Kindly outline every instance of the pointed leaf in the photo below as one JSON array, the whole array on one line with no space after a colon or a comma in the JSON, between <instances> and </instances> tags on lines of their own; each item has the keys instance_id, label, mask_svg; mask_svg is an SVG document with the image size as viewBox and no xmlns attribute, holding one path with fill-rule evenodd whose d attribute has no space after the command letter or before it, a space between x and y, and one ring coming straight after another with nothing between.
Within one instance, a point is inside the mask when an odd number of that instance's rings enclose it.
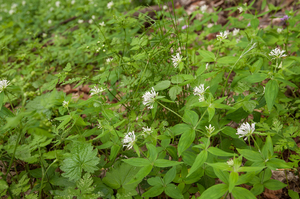
<instances>
[{"instance_id":1,"label":"pointed leaf","mask_svg":"<svg viewBox=\"0 0 300 199\"><path fill-rule=\"evenodd\" d=\"M232 192L233 197L236 198L251 199L256 199L256 197L247 189L240 187L235 187Z\"/></svg>"},{"instance_id":2,"label":"pointed leaf","mask_svg":"<svg viewBox=\"0 0 300 199\"><path fill-rule=\"evenodd\" d=\"M279 88L279 86L276 80L271 80L266 84L265 91L265 97L267 105L269 111L271 111L272 108L274 104L278 94Z\"/></svg>"},{"instance_id":3,"label":"pointed leaf","mask_svg":"<svg viewBox=\"0 0 300 199\"><path fill-rule=\"evenodd\" d=\"M172 198L176 198L175 199L179 198L183 198L183 195L182 195L180 190L176 185L172 184L168 184L165 189L165 193Z\"/></svg>"},{"instance_id":4,"label":"pointed leaf","mask_svg":"<svg viewBox=\"0 0 300 199\"><path fill-rule=\"evenodd\" d=\"M174 165L165 175L163 179L163 180L165 184L168 184L172 182L176 176L176 168Z\"/></svg>"},{"instance_id":5,"label":"pointed leaf","mask_svg":"<svg viewBox=\"0 0 300 199\"><path fill-rule=\"evenodd\" d=\"M185 123L192 124L194 127L197 123L199 118L198 114L194 111L193 111L186 109L184 114L183 116L183 120Z\"/></svg>"},{"instance_id":6,"label":"pointed leaf","mask_svg":"<svg viewBox=\"0 0 300 199\"><path fill-rule=\"evenodd\" d=\"M229 176L229 192L231 193L236 184L238 180L239 176L237 172L231 172Z\"/></svg>"},{"instance_id":7,"label":"pointed leaf","mask_svg":"<svg viewBox=\"0 0 300 199\"><path fill-rule=\"evenodd\" d=\"M206 150L203 150L199 153L201 154L198 154L191 168L187 177L191 175L194 172L201 167L206 160L207 159L207 155L208 155Z\"/></svg>"},{"instance_id":8,"label":"pointed leaf","mask_svg":"<svg viewBox=\"0 0 300 199\"><path fill-rule=\"evenodd\" d=\"M154 166L161 167L168 167L175 166L181 164L182 164L182 162L172 161L164 159L157 159L154 164Z\"/></svg>"},{"instance_id":9,"label":"pointed leaf","mask_svg":"<svg viewBox=\"0 0 300 199\"><path fill-rule=\"evenodd\" d=\"M195 131L192 129L190 129L190 130L182 134L178 144L178 153L180 157L181 155L193 142L195 138Z\"/></svg>"},{"instance_id":10,"label":"pointed leaf","mask_svg":"<svg viewBox=\"0 0 300 199\"><path fill-rule=\"evenodd\" d=\"M129 159L125 159L121 160L124 161L124 162L133 166L140 167L147 166L151 164L149 160L148 159L140 158L133 158Z\"/></svg>"},{"instance_id":11,"label":"pointed leaf","mask_svg":"<svg viewBox=\"0 0 300 199\"><path fill-rule=\"evenodd\" d=\"M203 192L199 199L217 199L223 196L228 190L228 185L224 184L218 184L213 186L212 186Z\"/></svg>"}]
</instances>

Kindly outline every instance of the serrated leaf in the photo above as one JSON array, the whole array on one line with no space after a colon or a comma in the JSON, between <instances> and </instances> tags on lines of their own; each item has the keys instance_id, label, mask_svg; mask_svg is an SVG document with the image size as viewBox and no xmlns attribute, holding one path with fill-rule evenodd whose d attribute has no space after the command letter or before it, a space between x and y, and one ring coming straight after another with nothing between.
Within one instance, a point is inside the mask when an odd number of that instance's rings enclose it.
<instances>
[{"instance_id":1,"label":"serrated leaf","mask_svg":"<svg viewBox=\"0 0 300 199\"><path fill-rule=\"evenodd\" d=\"M60 167L62 171L66 172L62 174L62 176L67 177L71 180L75 181L80 179L82 171L85 171L89 173L93 173L95 171L99 169L96 165L98 164L100 160L97 156L97 151L92 149L94 147L87 143L73 143L72 146L71 151L71 155L64 160L61 167Z\"/></svg>"},{"instance_id":2,"label":"serrated leaf","mask_svg":"<svg viewBox=\"0 0 300 199\"><path fill-rule=\"evenodd\" d=\"M92 179L90 174L88 173L86 173L83 177L83 178L76 182L76 184L82 195L83 194L87 194L92 193L92 192L94 189L94 187L92 187L93 181L93 179Z\"/></svg>"}]
</instances>

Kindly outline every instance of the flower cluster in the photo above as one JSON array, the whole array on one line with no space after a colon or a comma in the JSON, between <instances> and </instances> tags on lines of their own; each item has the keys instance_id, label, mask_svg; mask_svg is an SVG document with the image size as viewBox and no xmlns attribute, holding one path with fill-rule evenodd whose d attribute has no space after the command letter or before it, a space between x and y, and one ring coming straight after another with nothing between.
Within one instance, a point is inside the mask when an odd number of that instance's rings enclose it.
<instances>
[{"instance_id":1,"label":"flower cluster","mask_svg":"<svg viewBox=\"0 0 300 199\"><path fill-rule=\"evenodd\" d=\"M199 97L199 102L201 102L205 100L204 95L205 91L209 88L209 86L206 88L204 88L204 84L202 84L199 86L194 88L194 92L193 93L194 95L198 95Z\"/></svg>"},{"instance_id":2,"label":"flower cluster","mask_svg":"<svg viewBox=\"0 0 300 199\"><path fill-rule=\"evenodd\" d=\"M238 29L234 29L233 32L233 36L236 36L238 34L240 30Z\"/></svg>"},{"instance_id":3,"label":"flower cluster","mask_svg":"<svg viewBox=\"0 0 300 199\"><path fill-rule=\"evenodd\" d=\"M287 21L289 18L288 14L287 16L286 14L284 17L279 20L283 21Z\"/></svg>"},{"instance_id":4,"label":"flower cluster","mask_svg":"<svg viewBox=\"0 0 300 199\"><path fill-rule=\"evenodd\" d=\"M112 1L108 3L107 6L108 9L111 9L114 5L113 1Z\"/></svg>"},{"instance_id":5,"label":"flower cluster","mask_svg":"<svg viewBox=\"0 0 300 199\"><path fill-rule=\"evenodd\" d=\"M277 28L277 32L280 34L283 30L282 28Z\"/></svg>"},{"instance_id":6,"label":"flower cluster","mask_svg":"<svg viewBox=\"0 0 300 199\"><path fill-rule=\"evenodd\" d=\"M245 137L244 140L246 140L255 130L255 123L252 123L250 127L250 125L247 121L246 123L244 123L240 126L241 127L237 129L237 136L238 134L240 139L241 138Z\"/></svg>"},{"instance_id":7,"label":"flower cluster","mask_svg":"<svg viewBox=\"0 0 300 199\"><path fill-rule=\"evenodd\" d=\"M202 5L200 8L201 12L204 13L205 13L208 7L207 5Z\"/></svg>"},{"instance_id":8,"label":"flower cluster","mask_svg":"<svg viewBox=\"0 0 300 199\"><path fill-rule=\"evenodd\" d=\"M0 94L3 90L4 91L5 88L10 84L8 80L1 80L0 83Z\"/></svg>"},{"instance_id":9,"label":"flower cluster","mask_svg":"<svg viewBox=\"0 0 300 199\"><path fill-rule=\"evenodd\" d=\"M136 135L135 137L134 131L127 133L124 138L123 141L123 147L125 147L125 146L129 148L127 149L131 149L133 146L136 140Z\"/></svg>"},{"instance_id":10,"label":"flower cluster","mask_svg":"<svg viewBox=\"0 0 300 199\"><path fill-rule=\"evenodd\" d=\"M63 105L64 108L68 108L69 104L70 101L63 101L62 105Z\"/></svg>"},{"instance_id":11,"label":"flower cluster","mask_svg":"<svg viewBox=\"0 0 300 199\"><path fill-rule=\"evenodd\" d=\"M151 127L147 128L149 127L142 127L143 131L143 134L146 135L150 135L152 131Z\"/></svg>"},{"instance_id":12,"label":"flower cluster","mask_svg":"<svg viewBox=\"0 0 300 199\"><path fill-rule=\"evenodd\" d=\"M91 96L102 93L104 91L106 90L101 87L99 89L96 85L92 90L91 88Z\"/></svg>"},{"instance_id":13,"label":"flower cluster","mask_svg":"<svg viewBox=\"0 0 300 199\"><path fill-rule=\"evenodd\" d=\"M108 58L107 57L106 62L108 65L112 60L113 62L113 58Z\"/></svg>"},{"instance_id":14,"label":"flower cluster","mask_svg":"<svg viewBox=\"0 0 300 199\"><path fill-rule=\"evenodd\" d=\"M153 104L154 106L155 99L158 94L158 91L157 94L152 86L151 92L149 91L148 91L141 97L145 98L143 100L143 104L149 108L147 109L153 109Z\"/></svg>"},{"instance_id":15,"label":"flower cluster","mask_svg":"<svg viewBox=\"0 0 300 199\"><path fill-rule=\"evenodd\" d=\"M229 33L228 31L223 31L225 32L220 32L219 36L218 34L217 36L217 40L222 41L227 38L227 37Z\"/></svg>"},{"instance_id":16,"label":"flower cluster","mask_svg":"<svg viewBox=\"0 0 300 199\"><path fill-rule=\"evenodd\" d=\"M271 58L273 59L277 58L278 59L282 57L288 56L284 54L285 50L282 50L282 51L278 48L276 48L274 49L270 52L269 56L273 56L275 58Z\"/></svg>"},{"instance_id":17,"label":"flower cluster","mask_svg":"<svg viewBox=\"0 0 300 199\"><path fill-rule=\"evenodd\" d=\"M236 8L240 11L238 12L241 13L243 12L243 7L240 7Z\"/></svg>"},{"instance_id":18,"label":"flower cluster","mask_svg":"<svg viewBox=\"0 0 300 199\"><path fill-rule=\"evenodd\" d=\"M172 58L171 59L173 63L175 68L177 68L177 67L182 60L182 58L178 52L176 55L172 55Z\"/></svg>"},{"instance_id":19,"label":"flower cluster","mask_svg":"<svg viewBox=\"0 0 300 199\"><path fill-rule=\"evenodd\" d=\"M213 125L212 127L210 123L208 127L206 125L205 127L208 133L211 134L213 131L214 133L215 128Z\"/></svg>"}]
</instances>

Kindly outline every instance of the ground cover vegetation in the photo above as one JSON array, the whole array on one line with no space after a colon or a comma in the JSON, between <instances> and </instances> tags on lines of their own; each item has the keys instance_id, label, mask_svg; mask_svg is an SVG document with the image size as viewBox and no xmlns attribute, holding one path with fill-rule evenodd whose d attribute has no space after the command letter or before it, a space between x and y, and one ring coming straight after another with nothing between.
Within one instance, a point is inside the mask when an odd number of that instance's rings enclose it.
<instances>
[{"instance_id":1,"label":"ground cover vegetation","mask_svg":"<svg viewBox=\"0 0 300 199\"><path fill-rule=\"evenodd\" d=\"M122 0L118 1L92 0L18 0L12 1L0 1L0 60L0 138L0 195L5 198L147 198L263 198L265 190L282 190L282 198L299 198L299 184L288 178L299 179L299 169L300 69L299 46L300 14L293 9L285 10L281 16L276 15L282 7L262 1L260 14L253 8L254 2L229 1L226 9L202 4L189 14L175 2L169 3L161 1L143 1L144 5L155 4L160 8L150 17L147 12L139 12L141 1ZM227 23L218 25L219 12L228 12ZM260 19L267 14L271 23L261 29ZM284 177L282 181L273 178L274 172L282 172Z\"/></svg>"}]
</instances>

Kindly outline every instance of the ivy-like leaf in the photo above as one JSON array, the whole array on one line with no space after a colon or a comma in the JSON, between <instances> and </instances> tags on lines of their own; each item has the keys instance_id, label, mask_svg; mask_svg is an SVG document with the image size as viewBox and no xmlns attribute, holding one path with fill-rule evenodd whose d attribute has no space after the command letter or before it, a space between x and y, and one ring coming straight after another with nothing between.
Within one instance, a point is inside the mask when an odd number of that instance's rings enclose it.
<instances>
[{"instance_id":1,"label":"ivy-like leaf","mask_svg":"<svg viewBox=\"0 0 300 199\"><path fill-rule=\"evenodd\" d=\"M67 177L71 180L75 181L80 179L81 175L81 174L83 170L89 173L93 173L96 170L98 170L98 167L96 167L100 160L97 156L97 151L92 149L94 147L87 143L73 143L73 145L71 151L71 156L66 158L63 162L61 167L61 170L65 172L62 176Z\"/></svg>"}]
</instances>

